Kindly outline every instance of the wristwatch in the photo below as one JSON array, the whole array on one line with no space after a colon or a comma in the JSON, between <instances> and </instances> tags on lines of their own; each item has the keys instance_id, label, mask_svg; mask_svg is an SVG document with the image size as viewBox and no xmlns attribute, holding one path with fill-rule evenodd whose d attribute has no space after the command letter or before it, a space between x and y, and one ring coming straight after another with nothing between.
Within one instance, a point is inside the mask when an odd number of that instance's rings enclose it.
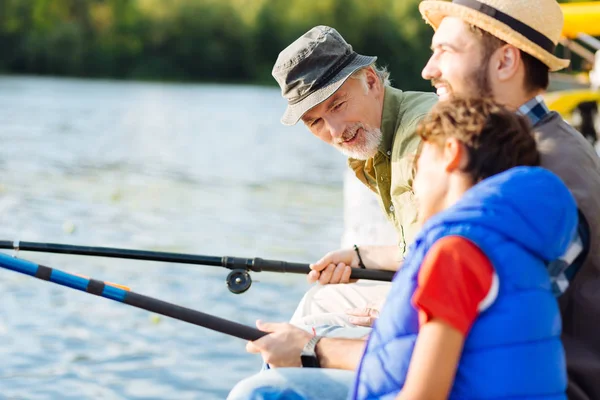
<instances>
[{"instance_id":1,"label":"wristwatch","mask_svg":"<svg viewBox=\"0 0 600 400\"><path fill-rule=\"evenodd\" d=\"M320 368L320 366L315 349L318 342L323 336L313 336L303 349L301 355L301 362L303 367Z\"/></svg>"}]
</instances>

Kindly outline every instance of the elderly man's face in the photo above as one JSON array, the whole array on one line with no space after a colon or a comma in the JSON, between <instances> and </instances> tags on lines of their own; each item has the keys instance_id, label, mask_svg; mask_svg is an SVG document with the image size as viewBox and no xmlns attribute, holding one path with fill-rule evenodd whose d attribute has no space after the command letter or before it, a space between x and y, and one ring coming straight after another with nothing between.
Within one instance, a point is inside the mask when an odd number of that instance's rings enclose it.
<instances>
[{"instance_id":1,"label":"elderly man's face","mask_svg":"<svg viewBox=\"0 0 600 400\"><path fill-rule=\"evenodd\" d=\"M344 153L348 157L365 160L375 155L382 140L382 134L380 130L384 90L374 71L370 68L365 70L365 75L359 79L350 78L327 100L307 112L301 119L313 134L325 142L334 146Z\"/></svg>"},{"instance_id":2,"label":"elderly man's face","mask_svg":"<svg viewBox=\"0 0 600 400\"><path fill-rule=\"evenodd\" d=\"M427 80L431 80L432 85L436 87L440 100L446 100L453 94L468 96L491 96L492 92L489 77L489 60L485 59L481 42L475 33L471 31L468 25L460 19L453 17L446 17L441 22L432 40L432 55L422 72L422 77Z\"/></svg>"}]
</instances>

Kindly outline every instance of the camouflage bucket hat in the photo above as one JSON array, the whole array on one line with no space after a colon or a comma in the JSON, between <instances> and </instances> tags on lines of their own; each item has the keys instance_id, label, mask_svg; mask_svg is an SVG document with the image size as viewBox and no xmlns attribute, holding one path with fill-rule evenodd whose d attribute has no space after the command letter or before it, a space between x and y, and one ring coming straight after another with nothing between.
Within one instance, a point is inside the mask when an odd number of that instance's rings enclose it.
<instances>
[{"instance_id":1,"label":"camouflage bucket hat","mask_svg":"<svg viewBox=\"0 0 600 400\"><path fill-rule=\"evenodd\" d=\"M324 101L334 94L355 71L373 64L377 58L358 54L352 48L335 29L325 26L318 26L311 29L281 52L272 70L272 75L278 83L281 89L282 95L288 102L288 106L281 119L283 125L295 125L306 112Z\"/></svg>"}]
</instances>

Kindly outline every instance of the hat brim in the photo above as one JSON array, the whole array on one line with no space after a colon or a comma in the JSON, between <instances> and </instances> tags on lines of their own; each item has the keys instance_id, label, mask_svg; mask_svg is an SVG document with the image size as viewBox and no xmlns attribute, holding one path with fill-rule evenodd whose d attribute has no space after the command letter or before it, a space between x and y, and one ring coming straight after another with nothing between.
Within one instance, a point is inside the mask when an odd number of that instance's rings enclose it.
<instances>
[{"instance_id":1,"label":"hat brim","mask_svg":"<svg viewBox=\"0 0 600 400\"><path fill-rule=\"evenodd\" d=\"M529 54L542 62L549 67L550 71L554 72L565 68L570 64L570 60L558 58L551 53L543 49L521 34L515 31L507 25L485 14L465 6L445 1L433 0L424 0L419 5L419 9L424 19L436 31L444 17L457 17L489 33Z\"/></svg>"},{"instance_id":2,"label":"hat brim","mask_svg":"<svg viewBox=\"0 0 600 400\"><path fill-rule=\"evenodd\" d=\"M292 105L288 104L287 108L281 119L281 123L288 126L295 125L306 112L325 101L335 93L347 80L353 73L360 69L368 66L372 64L376 61L377 57L366 56L358 54L355 59L332 78L330 84L319 89L301 101Z\"/></svg>"}]
</instances>

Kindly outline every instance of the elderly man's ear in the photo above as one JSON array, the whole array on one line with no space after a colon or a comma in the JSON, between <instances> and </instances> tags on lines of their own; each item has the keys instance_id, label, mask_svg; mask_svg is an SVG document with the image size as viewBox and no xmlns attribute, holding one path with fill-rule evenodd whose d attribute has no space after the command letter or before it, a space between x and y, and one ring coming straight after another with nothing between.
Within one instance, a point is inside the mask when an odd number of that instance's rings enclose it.
<instances>
[{"instance_id":1,"label":"elderly man's ear","mask_svg":"<svg viewBox=\"0 0 600 400\"><path fill-rule=\"evenodd\" d=\"M379 97L383 91L383 85L380 81L378 76L373 67L368 67L365 74L367 87L368 91L375 91L376 95Z\"/></svg>"},{"instance_id":2,"label":"elderly man's ear","mask_svg":"<svg viewBox=\"0 0 600 400\"><path fill-rule=\"evenodd\" d=\"M378 81L377 76L373 68L369 67L366 74L367 80L367 84L369 89L372 89L377 86Z\"/></svg>"}]
</instances>

